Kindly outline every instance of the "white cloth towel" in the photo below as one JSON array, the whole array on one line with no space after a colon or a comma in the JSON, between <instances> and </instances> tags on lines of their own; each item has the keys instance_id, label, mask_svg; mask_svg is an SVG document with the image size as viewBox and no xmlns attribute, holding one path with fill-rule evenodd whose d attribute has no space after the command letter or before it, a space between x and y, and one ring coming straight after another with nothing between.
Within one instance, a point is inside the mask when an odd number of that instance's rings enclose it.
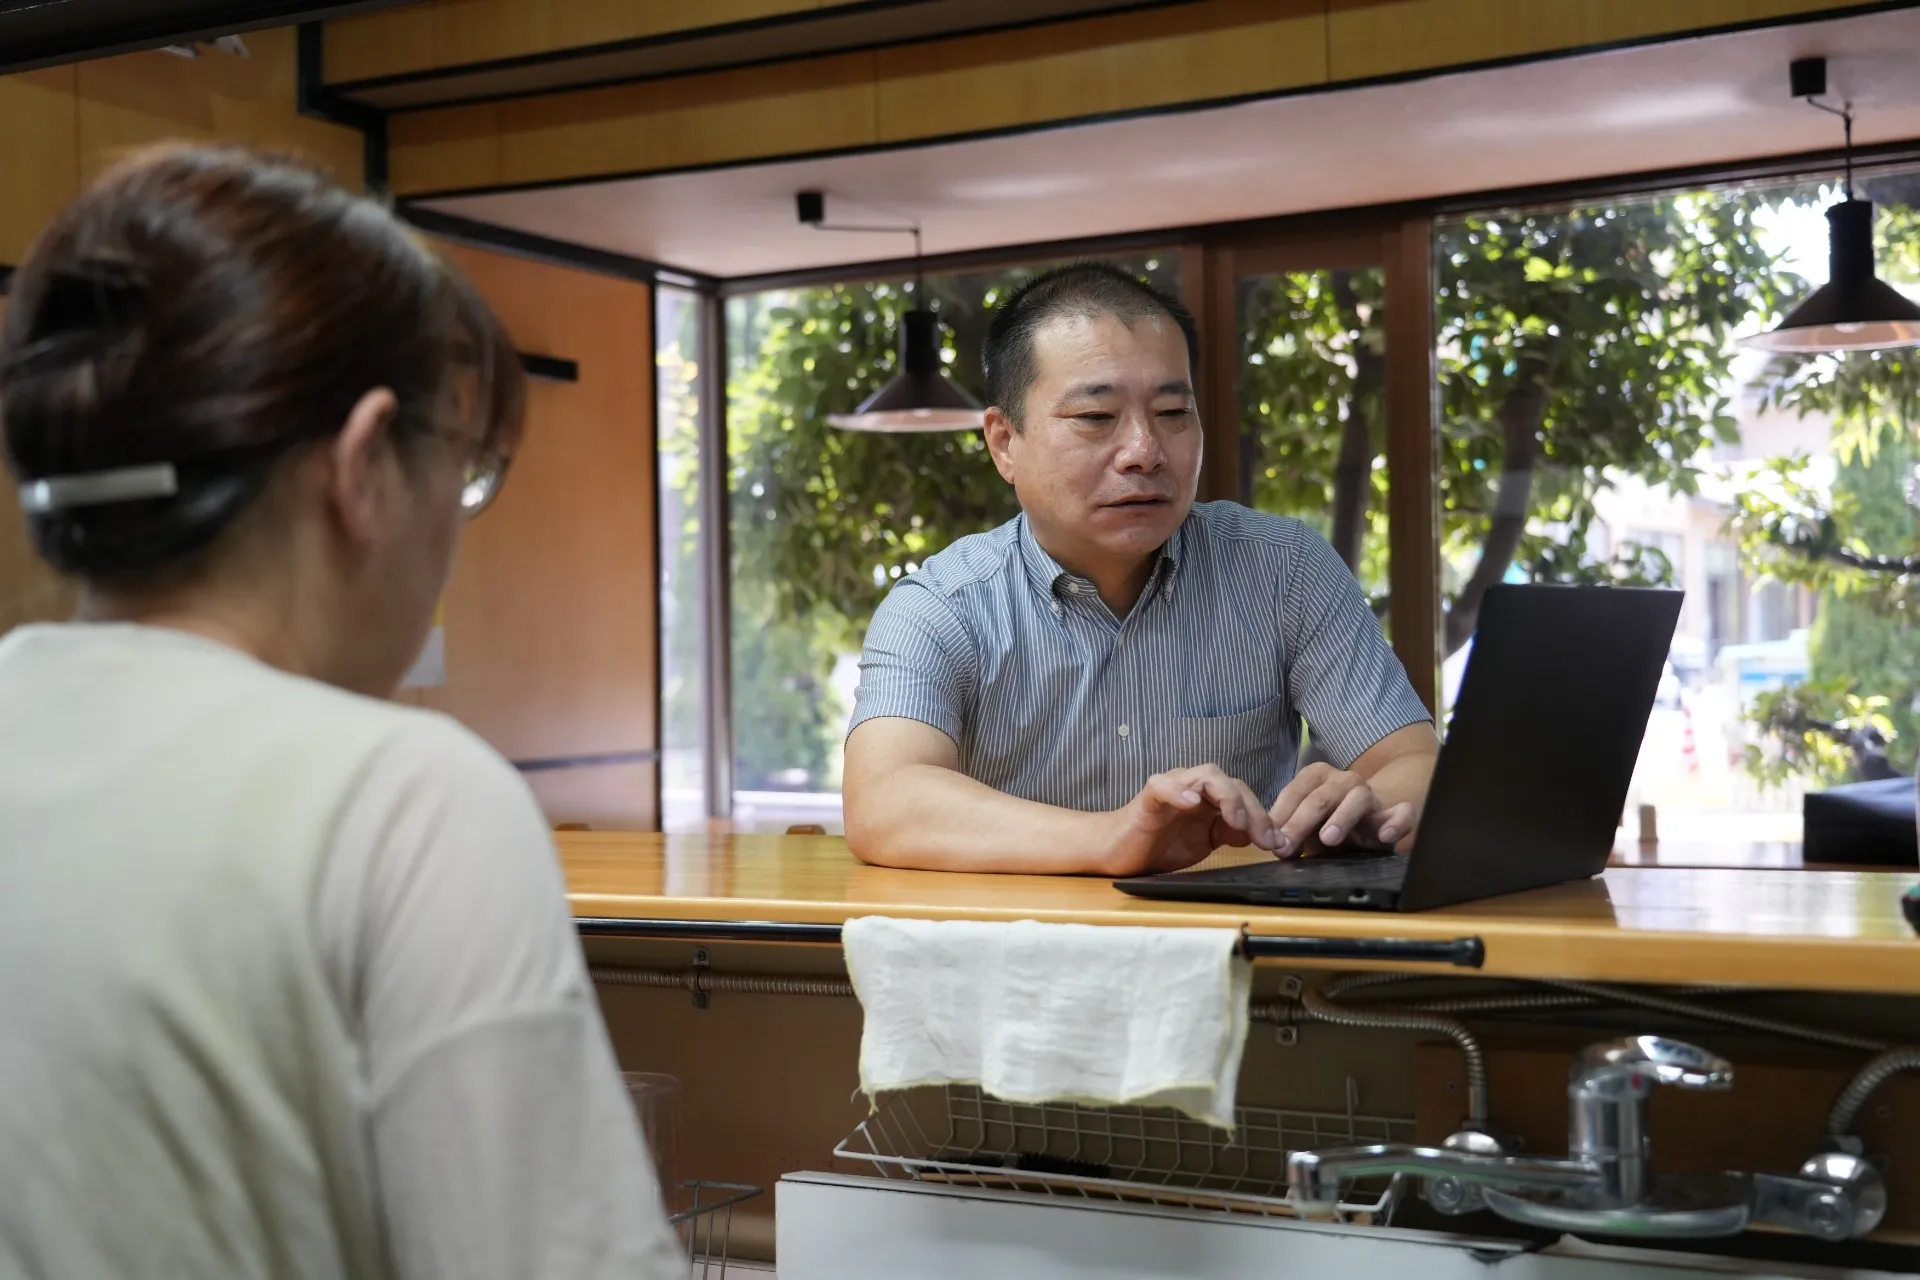
<instances>
[{"instance_id":1,"label":"white cloth towel","mask_svg":"<svg viewBox=\"0 0 1920 1280\"><path fill-rule=\"evenodd\" d=\"M1237 933L1231 930L1002 922L945 922L865 916L846 922L842 939L850 974L866 1016L860 1056L861 1087L869 1096L922 1085L968 1083L1006 1101L1165 1106L1223 1129L1233 1128L1235 1090L1248 1029L1251 965L1236 955Z\"/></svg>"}]
</instances>

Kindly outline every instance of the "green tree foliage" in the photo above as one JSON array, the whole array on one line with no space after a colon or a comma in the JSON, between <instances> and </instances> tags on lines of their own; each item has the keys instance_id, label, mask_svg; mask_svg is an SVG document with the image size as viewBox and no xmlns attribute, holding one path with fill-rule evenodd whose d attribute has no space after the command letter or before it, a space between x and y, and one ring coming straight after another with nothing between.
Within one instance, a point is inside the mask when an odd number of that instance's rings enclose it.
<instances>
[{"instance_id":1,"label":"green tree foliage","mask_svg":"<svg viewBox=\"0 0 1920 1280\"><path fill-rule=\"evenodd\" d=\"M1535 580L1640 580L1665 575L1665 565L1637 551L1625 564L1594 566L1585 546L1596 494L1624 474L1686 494L1698 491L1698 458L1709 444L1733 438L1727 337L1755 314L1775 311L1782 283L1757 235L1755 199L1717 195L1675 197L1545 214L1519 213L1444 224L1435 245L1441 284L1436 316L1441 411L1443 533L1449 561L1473 560L1450 600L1445 634L1449 653L1471 635L1483 593L1518 561Z\"/></svg>"},{"instance_id":2,"label":"green tree foliage","mask_svg":"<svg viewBox=\"0 0 1920 1280\"><path fill-rule=\"evenodd\" d=\"M1810 641L1810 681L1758 701L1748 717L1757 739L1747 753L1749 770L1766 782L1800 774L1826 784L1914 771L1920 740L1920 469L1920 352L1892 350L1773 362L1764 379L1770 403L1787 411L1831 417L1835 475L1822 484L1811 458L1774 458L1737 499L1732 524L1749 564L1784 582L1803 585L1820 592L1819 614ZM1920 216L1908 201L1920 191L1898 183L1879 195L1884 203L1876 228L1880 271L1892 280L1920 281Z\"/></svg>"},{"instance_id":3,"label":"green tree foliage","mask_svg":"<svg viewBox=\"0 0 1920 1280\"><path fill-rule=\"evenodd\" d=\"M1626 545L1604 563L1587 552L1596 494L1625 474L1695 493L1703 448L1733 436L1727 336L1751 317L1777 308L1783 286L1755 226L1757 199L1679 196L1567 211L1506 213L1444 223L1437 229L1437 368L1441 407L1440 488L1448 587L1446 645L1450 654L1472 634L1485 589L1518 571L1530 581L1666 582L1672 568L1658 551ZM1383 277L1377 270L1297 273L1242 285L1242 501L1315 520L1362 582L1377 592L1385 579Z\"/></svg>"}]
</instances>

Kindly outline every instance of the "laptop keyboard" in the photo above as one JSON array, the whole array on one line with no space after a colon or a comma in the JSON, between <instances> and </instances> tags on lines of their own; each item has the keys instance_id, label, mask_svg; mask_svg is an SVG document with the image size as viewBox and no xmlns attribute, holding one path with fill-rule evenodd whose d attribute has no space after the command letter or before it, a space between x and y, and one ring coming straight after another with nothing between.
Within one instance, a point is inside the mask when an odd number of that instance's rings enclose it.
<instances>
[{"instance_id":1,"label":"laptop keyboard","mask_svg":"<svg viewBox=\"0 0 1920 1280\"><path fill-rule=\"evenodd\" d=\"M1397 887L1406 875L1406 858L1384 854L1379 857L1336 857L1258 862L1199 873L1211 882L1223 884L1280 884L1310 888L1317 886L1362 887Z\"/></svg>"}]
</instances>

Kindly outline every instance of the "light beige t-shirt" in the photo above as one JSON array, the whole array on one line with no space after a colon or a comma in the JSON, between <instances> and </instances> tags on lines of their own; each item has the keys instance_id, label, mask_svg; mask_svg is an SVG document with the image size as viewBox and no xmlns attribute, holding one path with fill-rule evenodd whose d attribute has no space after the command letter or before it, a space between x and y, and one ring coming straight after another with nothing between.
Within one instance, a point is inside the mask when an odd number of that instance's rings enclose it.
<instances>
[{"instance_id":1,"label":"light beige t-shirt","mask_svg":"<svg viewBox=\"0 0 1920 1280\"><path fill-rule=\"evenodd\" d=\"M546 824L516 771L449 719L346 694L186 634L130 626L25 627L0 640L0 1277L512 1278L661 1277L686 1273L587 979Z\"/></svg>"}]
</instances>

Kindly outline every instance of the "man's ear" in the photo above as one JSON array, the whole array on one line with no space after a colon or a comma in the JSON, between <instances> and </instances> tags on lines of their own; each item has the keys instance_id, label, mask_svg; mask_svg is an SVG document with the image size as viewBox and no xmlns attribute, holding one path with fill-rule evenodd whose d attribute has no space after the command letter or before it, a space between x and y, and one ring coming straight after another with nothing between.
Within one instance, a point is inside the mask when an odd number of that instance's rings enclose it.
<instances>
[{"instance_id":1,"label":"man's ear","mask_svg":"<svg viewBox=\"0 0 1920 1280\"><path fill-rule=\"evenodd\" d=\"M395 463L390 427L398 405L392 390L378 386L362 395L349 412L346 422L328 450L329 473L326 492L330 506L349 538L362 545L373 540L382 519L388 468Z\"/></svg>"},{"instance_id":2,"label":"man's ear","mask_svg":"<svg viewBox=\"0 0 1920 1280\"><path fill-rule=\"evenodd\" d=\"M1015 482L1014 464L1011 452L1017 429L1008 415L999 407L988 407L985 412L983 433L997 470L1010 485Z\"/></svg>"}]
</instances>

